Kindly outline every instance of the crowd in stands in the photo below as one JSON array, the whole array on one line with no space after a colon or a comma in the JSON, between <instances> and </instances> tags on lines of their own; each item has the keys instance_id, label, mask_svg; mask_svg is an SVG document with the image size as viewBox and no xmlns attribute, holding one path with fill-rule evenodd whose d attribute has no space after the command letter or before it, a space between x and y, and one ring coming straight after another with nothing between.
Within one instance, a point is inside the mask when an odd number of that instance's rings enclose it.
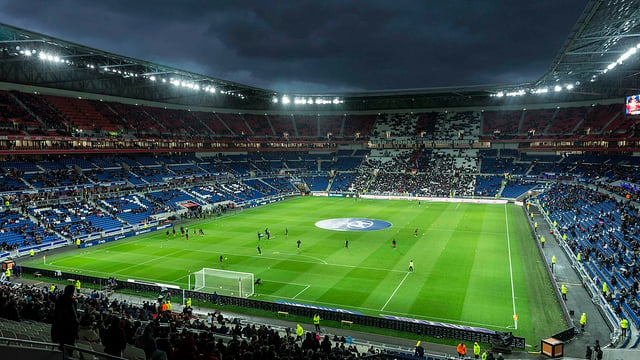
<instances>
[{"instance_id":1,"label":"crowd in stands","mask_svg":"<svg viewBox=\"0 0 640 360\"><path fill-rule=\"evenodd\" d=\"M157 302L145 301L140 305L131 304L125 300L110 299L104 292L95 291L74 294L74 285L69 285L64 289L58 289L56 285L34 286L5 282L0 285L0 318L16 321L31 321L55 324L50 333L56 341L96 350L120 357L127 348L136 348L143 352L146 359L192 360L239 359L355 359L378 353L372 346L367 352L360 353L356 347L346 342L345 338L305 331L301 337L291 328L280 331L268 326L244 323L239 320L225 317L218 311L199 316L195 314L190 306L185 306L181 312L171 311L171 295L167 294ZM61 314L55 308L63 306L65 297L72 301L73 310L64 314L64 321L78 336L71 341L60 340L62 331L56 324Z\"/></svg>"},{"instance_id":2,"label":"crowd in stands","mask_svg":"<svg viewBox=\"0 0 640 360\"><path fill-rule=\"evenodd\" d=\"M559 184L553 186L539 197L539 201L577 260L581 262L591 277L602 290L602 294L612 305L619 316L629 318L638 326L640 326L639 282L640 278L640 223L638 219L638 208L625 198L600 192L596 188L573 184Z\"/></svg>"}]
</instances>

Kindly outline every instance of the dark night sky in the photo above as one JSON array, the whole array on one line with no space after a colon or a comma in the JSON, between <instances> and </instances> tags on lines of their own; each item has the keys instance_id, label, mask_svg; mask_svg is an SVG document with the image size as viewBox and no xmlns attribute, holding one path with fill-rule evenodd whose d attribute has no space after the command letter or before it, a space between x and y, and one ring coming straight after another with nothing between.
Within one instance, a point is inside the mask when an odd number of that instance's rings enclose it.
<instances>
[{"instance_id":1,"label":"dark night sky","mask_svg":"<svg viewBox=\"0 0 640 360\"><path fill-rule=\"evenodd\" d=\"M176 1L154 0L106 0L102 1L76 0L0 0L0 22L107 51L245 84L284 92L311 93L417 88L523 82L536 80L546 71L585 7L587 0L546 0L526 1L504 0L291 0L287 1L251 0L188 0Z\"/></svg>"}]
</instances>

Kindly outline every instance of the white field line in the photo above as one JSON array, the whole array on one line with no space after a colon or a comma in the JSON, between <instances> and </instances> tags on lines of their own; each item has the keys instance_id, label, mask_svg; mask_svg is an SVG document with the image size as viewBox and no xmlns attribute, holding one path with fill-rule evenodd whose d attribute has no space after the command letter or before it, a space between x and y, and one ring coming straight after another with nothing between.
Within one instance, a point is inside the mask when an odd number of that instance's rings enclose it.
<instances>
[{"instance_id":1,"label":"white field line","mask_svg":"<svg viewBox=\"0 0 640 360\"><path fill-rule=\"evenodd\" d=\"M410 272L407 272L401 281L395 289L384 305L380 310L380 311L384 311L384 310L388 304L394 296L398 290L402 285L406 279Z\"/></svg>"},{"instance_id":2,"label":"white field line","mask_svg":"<svg viewBox=\"0 0 640 360\"><path fill-rule=\"evenodd\" d=\"M506 231L508 250L509 268L510 274L511 290L513 309L513 316L517 315L516 308L515 297L514 282L513 277L512 262L510 241L508 218L507 206L506 203L504 207L505 211L505 215ZM517 321L518 320L514 319L514 328L517 329Z\"/></svg>"},{"instance_id":3,"label":"white field line","mask_svg":"<svg viewBox=\"0 0 640 360\"><path fill-rule=\"evenodd\" d=\"M301 294L311 286L309 285L306 286L306 287L299 292L294 296L293 295L292 299L298 298L296 297L299 296Z\"/></svg>"}]
</instances>

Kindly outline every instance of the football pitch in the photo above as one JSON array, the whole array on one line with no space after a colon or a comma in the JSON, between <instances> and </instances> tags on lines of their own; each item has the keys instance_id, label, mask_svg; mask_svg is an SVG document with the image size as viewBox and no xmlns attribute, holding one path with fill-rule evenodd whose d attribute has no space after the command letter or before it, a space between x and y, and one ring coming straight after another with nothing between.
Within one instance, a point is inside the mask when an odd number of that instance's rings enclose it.
<instances>
[{"instance_id":1,"label":"football pitch","mask_svg":"<svg viewBox=\"0 0 640 360\"><path fill-rule=\"evenodd\" d=\"M213 219L197 220L184 224L190 231L189 241L182 238L178 227L176 236L166 236L164 230L102 245L47 256L46 265L39 259L25 261L22 265L102 277L143 280L188 287L188 273L208 268L254 273L263 282L255 288L255 299L270 301L281 300L357 311L374 317L383 314L509 331L535 342L565 328L562 312L553 292L532 234L521 207L513 205L489 205L454 203L432 203L396 200L369 200L346 198L297 197L284 201ZM337 218L365 218L389 222L391 227L373 231L337 231L316 227L318 221ZM270 229L271 239L258 239L257 232L264 233L265 228ZM192 230L201 228L205 236L194 235ZM409 263L413 260L415 269L409 272ZM514 314L518 314L517 329ZM221 254L225 260L219 264ZM258 244L263 254L258 254Z\"/></svg>"}]
</instances>

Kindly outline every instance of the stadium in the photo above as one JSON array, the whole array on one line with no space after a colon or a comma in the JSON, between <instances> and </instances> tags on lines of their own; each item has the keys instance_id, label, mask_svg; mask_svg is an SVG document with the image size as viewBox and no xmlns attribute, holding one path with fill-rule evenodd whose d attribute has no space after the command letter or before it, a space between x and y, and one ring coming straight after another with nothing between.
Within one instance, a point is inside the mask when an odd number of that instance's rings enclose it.
<instances>
[{"instance_id":1,"label":"stadium","mask_svg":"<svg viewBox=\"0 0 640 360\"><path fill-rule=\"evenodd\" d=\"M640 187L640 1L590 0L545 73L533 82L396 90L308 93L283 92L221 79L163 64L121 55L7 24L0 24L0 277L0 344L3 354L38 358L303 359L409 359L492 358L531 359L555 357L635 360L640 344L640 224L638 218ZM73 319L83 335L93 331L97 339L53 340L61 301L73 293ZM121 348L112 349L114 333L127 339ZM469 349L463 356L456 345L464 343Z\"/></svg>"}]
</instances>

